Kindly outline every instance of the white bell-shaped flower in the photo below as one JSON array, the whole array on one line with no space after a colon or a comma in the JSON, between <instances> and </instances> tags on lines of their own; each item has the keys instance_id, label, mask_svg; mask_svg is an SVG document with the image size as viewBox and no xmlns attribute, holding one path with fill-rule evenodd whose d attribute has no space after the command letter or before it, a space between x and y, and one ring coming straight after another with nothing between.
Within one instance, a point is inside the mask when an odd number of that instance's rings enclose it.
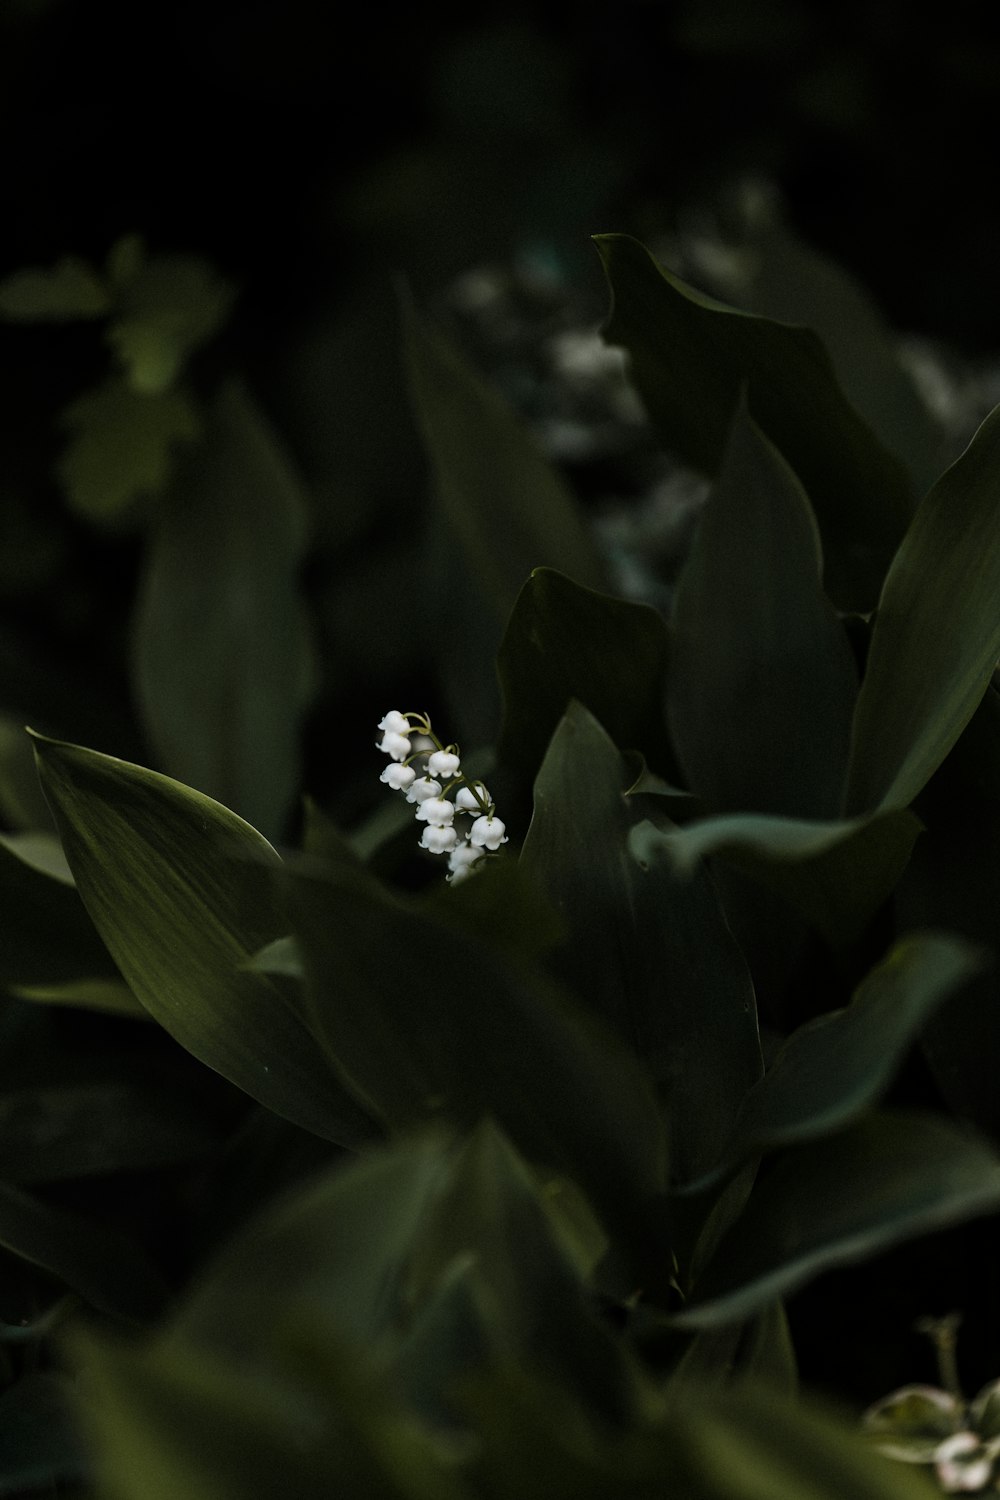
<instances>
[{"instance_id":1,"label":"white bell-shaped flower","mask_svg":"<svg viewBox=\"0 0 1000 1500\"><path fill-rule=\"evenodd\" d=\"M416 773L412 767L400 764L394 762L386 766L380 777L380 781L386 784L393 790L405 790L415 781Z\"/></svg>"},{"instance_id":2,"label":"white bell-shaped flower","mask_svg":"<svg viewBox=\"0 0 1000 1500\"><path fill-rule=\"evenodd\" d=\"M422 776L414 780L410 785L406 794L406 800L411 803L419 804L431 798L436 798L440 795L442 788L438 781Z\"/></svg>"},{"instance_id":3,"label":"white bell-shaped flower","mask_svg":"<svg viewBox=\"0 0 1000 1500\"><path fill-rule=\"evenodd\" d=\"M437 825L428 825L423 831L419 845L433 853L446 853L453 849L457 840L457 833L453 827Z\"/></svg>"},{"instance_id":4,"label":"white bell-shaped flower","mask_svg":"<svg viewBox=\"0 0 1000 1500\"><path fill-rule=\"evenodd\" d=\"M468 786L461 787L456 794L455 800L456 808L460 811L481 813L484 805L488 805L491 800L486 788L480 783L475 783L481 797L477 798L473 790Z\"/></svg>"},{"instance_id":5,"label":"white bell-shaped flower","mask_svg":"<svg viewBox=\"0 0 1000 1500\"><path fill-rule=\"evenodd\" d=\"M398 711L390 710L376 726L382 731L402 735L410 735L411 727L405 715Z\"/></svg>"},{"instance_id":6,"label":"white bell-shaped flower","mask_svg":"<svg viewBox=\"0 0 1000 1500\"><path fill-rule=\"evenodd\" d=\"M490 850L497 850L501 844L508 841L505 832L505 823L497 817L484 815L476 819L471 828L469 835L471 844L484 847Z\"/></svg>"},{"instance_id":7,"label":"white bell-shaped flower","mask_svg":"<svg viewBox=\"0 0 1000 1500\"><path fill-rule=\"evenodd\" d=\"M416 811L417 820L424 821L433 826L447 827L452 824L455 812L454 804L447 799L437 798L430 798L421 802Z\"/></svg>"},{"instance_id":8,"label":"white bell-shaped flower","mask_svg":"<svg viewBox=\"0 0 1000 1500\"><path fill-rule=\"evenodd\" d=\"M402 761L410 755L411 751L409 736L390 730L386 730L376 748L392 757L394 761Z\"/></svg>"},{"instance_id":9,"label":"white bell-shaped flower","mask_svg":"<svg viewBox=\"0 0 1000 1500\"><path fill-rule=\"evenodd\" d=\"M472 845L466 840L454 846L449 856L448 866L450 872L446 878L451 883L464 879L470 872L472 867L483 855L484 851L481 847Z\"/></svg>"},{"instance_id":10,"label":"white bell-shaped flower","mask_svg":"<svg viewBox=\"0 0 1000 1500\"><path fill-rule=\"evenodd\" d=\"M460 759L458 755L449 750L437 750L428 757L427 770L429 775L446 780L453 778L460 772Z\"/></svg>"}]
</instances>

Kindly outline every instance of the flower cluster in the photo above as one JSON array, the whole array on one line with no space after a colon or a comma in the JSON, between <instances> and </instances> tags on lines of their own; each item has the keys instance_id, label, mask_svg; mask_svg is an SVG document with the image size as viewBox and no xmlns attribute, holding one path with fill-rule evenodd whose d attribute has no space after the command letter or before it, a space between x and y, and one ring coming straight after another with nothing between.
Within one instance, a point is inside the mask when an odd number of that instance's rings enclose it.
<instances>
[{"instance_id":1,"label":"flower cluster","mask_svg":"<svg viewBox=\"0 0 1000 1500\"><path fill-rule=\"evenodd\" d=\"M462 773L457 745L443 745L434 733L428 715L392 710L377 725L383 735L377 747L390 758L379 779L392 789L402 792L415 809L415 818L425 825L419 845L434 854L448 854L449 882L464 878L486 851L494 851L507 841L504 822L495 816L495 805L482 781L469 781Z\"/></svg>"}]
</instances>

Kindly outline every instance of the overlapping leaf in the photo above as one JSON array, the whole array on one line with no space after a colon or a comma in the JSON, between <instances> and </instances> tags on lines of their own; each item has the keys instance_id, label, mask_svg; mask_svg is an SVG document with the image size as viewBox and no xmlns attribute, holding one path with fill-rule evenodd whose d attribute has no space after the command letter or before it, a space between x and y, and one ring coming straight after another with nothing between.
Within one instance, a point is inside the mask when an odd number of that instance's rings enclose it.
<instances>
[{"instance_id":1,"label":"overlapping leaf","mask_svg":"<svg viewBox=\"0 0 1000 1500\"><path fill-rule=\"evenodd\" d=\"M853 656L843 628L822 589L819 539L809 502L792 470L750 417L741 401L724 453L718 480L701 518L678 585L672 616L667 701L671 736L688 785L713 811L751 811L802 817L835 817L840 810L857 682Z\"/></svg>"},{"instance_id":2,"label":"overlapping leaf","mask_svg":"<svg viewBox=\"0 0 1000 1500\"><path fill-rule=\"evenodd\" d=\"M914 799L951 749L983 697L1000 653L1000 528L996 501L1000 456L1000 408L984 421L966 450L930 490L915 515L886 578L873 629L866 669L856 708L848 793L848 812L906 806Z\"/></svg>"},{"instance_id":3,"label":"overlapping leaf","mask_svg":"<svg viewBox=\"0 0 1000 1500\"><path fill-rule=\"evenodd\" d=\"M351 1143L370 1134L369 1120L336 1079L302 1021L267 977L240 966L254 953L285 930L272 888L278 857L263 837L236 815L205 796L166 777L80 747L37 738L40 772L83 903L119 969L142 1004L188 1051L279 1114L326 1138Z\"/></svg>"},{"instance_id":4,"label":"overlapping leaf","mask_svg":"<svg viewBox=\"0 0 1000 1500\"><path fill-rule=\"evenodd\" d=\"M746 388L750 414L798 475L814 508L822 537L828 592L838 607L866 611L874 607L885 572L912 512L913 494L904 466L884 448L841 392L823 344L811 330L740 312L702 295L656 264L644 246L626 235L602 235L595 238L614 297L606 337L628 349L631 376L666 447L712 475L718 471L741 389Z\"/></svg>"}]
</instances>

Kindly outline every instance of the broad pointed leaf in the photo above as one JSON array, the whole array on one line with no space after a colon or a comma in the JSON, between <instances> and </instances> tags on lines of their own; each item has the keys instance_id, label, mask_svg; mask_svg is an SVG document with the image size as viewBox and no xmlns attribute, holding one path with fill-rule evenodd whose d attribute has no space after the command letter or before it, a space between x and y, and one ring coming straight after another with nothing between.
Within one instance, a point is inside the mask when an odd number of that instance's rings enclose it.
<instances>
[{"instance_id":1,"label":"broad pointed leaf","mask_svg":"<svg viewBox=\"0 0 1000 1500\"><path fill-rule=\"evenodd\" d=\"M573 702L556 730L535 784L535 809L520 862L545 891L567 928L567 939L551 960L559 977L626 1041L654 1079L667 1122L673 1180L684 1182L706 1169L728 1135L745 1091L760 1077L761 1064L753 989L749 974L728 929L706 871L691 879L676 873L665 860L644 868L628 855L629 834L641 817L625 794L629 778L624 761L598 721L581 705Z\"/></svg>"},{"instance_id":2,"label":"broad pointed leaf","mask_svg":"<svg viewBox=\"0 0 1000 1500\"><path fill-rule=\"evenodd\" d=\"M900 941L860 985L849 1007L820 1017L792 1032L765 1075L745 1096L723 1155L722 1169L731 1168L759 1150L833 1133L870 1106L886 1086L904 1054L935 1009L985 967L986 954L959 939L942 934L913 934Z\"/></svg>"},{"instance_id":3,"label":"broad pointed leaf","mask_svg":"<svg viewBox=\"0 0 1000 1500\"><path fill-rule=\"evenodd\" d=\"M1000 653L1000 524L996 501L1000 470L1000 407L984 421L966 450L936 483L921 504L894 559L880 599L856 710L848 793L848 812L908 806L954 745L984 695Z\"/></svg>"},{"instance_id":4,"label":"broad pointed leaf","mask_svg":"<svg viewBox=\"0 0 1000 1500\"><path fill-rule=\"evenodd\" d=\"M883 447L841 392L823 344L811 330L743 313L702 295L659 266L640 242L623 235L602 235L595 238L614 297L606 338L627 348L635 384L665 445L681 457L711 474L717 473L741 389L747 387L750 414L791 465L808 493L822 534L828 592L839 607L867 611L873 607L888 564L905 528L913 503L909 479L901 463Z\"/></svg>"},{"instance_id":5,"label":"broad pointed leaf","mask_svg":"<svg viewBox=\"0 0 1000 1500\"><path fill-rule=\"evenodd\" d=\"M674 1320L679 1326L707 1327L746 1317L777 1296L785 1295L826 1269L871 1256L896 1243L993 1211L1000 1202L1000 1159L979 1140L938 1116L913 1112L875 1113L831 1138L788 1149L757 1184L744 1211L723 1240L693 1290L692 1300Z\"/></svg>"},{"instance_id":6,"label":"broad pointed leaf","mask_svg":"<svg viewBox=\"0 0 1000 1500\"><path fill-rule=\"evenodd\" d=\"M754 811L801 817L835 817L840 810L858 680L846 633L822 589L819 536L808 500L792 470L748 414L742 401L726 446L718 481L705 508L679 581L671 621L671 652L666 697L671 736L688 785L713 811Z\"/></svg>"},{"instance_id":7,"label":"broad pointed leaf","mask_svg":"<svg viewBox=\"0 0 1000 1500\"><path fill-rule=\"evenodd\" d=\"M266 976L241 967L252 954L286 930L274 896L274 873L281 861L264 838L235 814L200 793L158 774L88 749L36 738L40 772L85 907L132 991L155 1019L195 1056L279 1114L328 1139L353 1143L371 1133L369 1120L340 1085L306 1027Z\"/></svg>"},{"instance_id":8,"label":"broad pointed leaf","mask_svg":"<svg viewBox=\"0 0 1000 1500\"><path fill-rule=\"evenodd\" d=\"M532 782L556 726L573 698L588 708L622 749L639 749L657 768L669 768L671 760L662 709L663 686L667 660L667 632L656 610L595 592L546 567L534 570L519 593L500 648L497 665L504 701L504 719L498 757L502 765L513 765L524 780Z\"/></svg>"}]
</instances>

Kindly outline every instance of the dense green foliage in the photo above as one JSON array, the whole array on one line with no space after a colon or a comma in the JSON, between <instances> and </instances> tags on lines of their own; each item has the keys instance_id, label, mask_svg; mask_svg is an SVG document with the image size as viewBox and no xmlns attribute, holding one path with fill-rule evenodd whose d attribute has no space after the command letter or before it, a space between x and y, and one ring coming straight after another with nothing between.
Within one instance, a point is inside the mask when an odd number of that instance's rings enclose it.
<instances>
[{"instance_id":1,"label":"dense green foliage","mask_svg":"<svg viewBox=\"0 0 1000 1500\"><path fill-rule=\"evenodd\" d=\"M231 291L202 262L119 243L102 269L74 259L0 283L0 314L28 323L100 322L115 372L71 405L59 476L74 523L128 541L140 559L123 669L137 717L121 735L103 719L98 749L66 741L70 713L50 693L30 739L45 803L25 774L28 740L0 742L0 981L0 1237L5 1275L0 1333L0 1493L57 1479L109 1500L236 1500L253 1495L740 1500L903 1500L934 1492L926 1473L890 1463L797 1385L794 1293L830 1270L860 1262L1000 1210L995 943L1000 817L998 414L954 453L915 397L859 402L816 330L708 299L623 235L597 238L613 304L608 324L660 442L713 480L667 612L612 594L584 503L442 329L404 298L403 355L432 485L418 546L352 584L353 643L371 643L377 687L411 710L430 682L435 720L491 778L510 841L465 880L448 885L440 857L418 855L406 803L378 793L374 725L388 704L339 692L329 577L303 569L321 507L250 393L229 375L188 374L230 309ZM874 322L869 361L898 393L907 378ZM306 727L328 763L320 805L302 763ZM445 597L425 634L422 600ZM996 1288L969 1286L970 1311Z\"/></svg>"}]
</instances>

